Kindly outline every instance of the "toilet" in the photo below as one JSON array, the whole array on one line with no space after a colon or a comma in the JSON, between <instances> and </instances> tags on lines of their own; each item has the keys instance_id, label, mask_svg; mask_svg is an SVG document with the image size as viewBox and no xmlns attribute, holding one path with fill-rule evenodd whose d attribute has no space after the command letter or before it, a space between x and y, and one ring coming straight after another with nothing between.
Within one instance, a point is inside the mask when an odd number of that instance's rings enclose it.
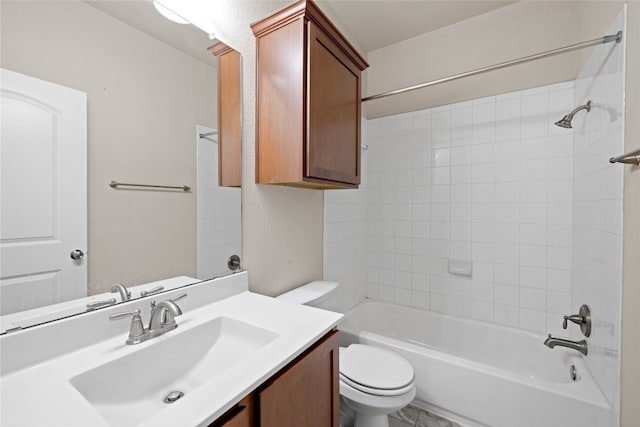
<instances>
[{"instance_id":1,"label":"toilet","mask_svg":"<svg viewBox=\"0 0 640 427\"><path fill-rule=\"evenodd\" d=\"M408 405L415 397L416 391L413 368L403 357L387 349L363 344L352 344L347 347L339 347L339 371L341 406L341 427L347 427L353 424L355 417L355 427L389 427L387 415ZM337 282L314 281L276 297L281 300L297 304L316 306L328 299L338 286Z\"/></svg>"}]
</instances>

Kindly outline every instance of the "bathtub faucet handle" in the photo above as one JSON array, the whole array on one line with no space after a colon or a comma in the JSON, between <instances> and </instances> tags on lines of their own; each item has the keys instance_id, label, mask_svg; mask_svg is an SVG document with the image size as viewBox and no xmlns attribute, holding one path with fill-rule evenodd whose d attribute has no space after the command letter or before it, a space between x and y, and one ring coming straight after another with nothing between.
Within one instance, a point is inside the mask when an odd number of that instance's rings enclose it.
<instances>
[{"instance_id":1,"label":"bathtub faucet handle","mask_svg":"<svg viewBox=\"0 0 640 427\"><path fill-rule=\"evenodd\" d=\"M568 325L568 320L579 325L582 323L582 317L578 315L573 315L569 316L565 315L562 317L564 318L562 327L564 328L562 329L567 329Z\"/></svg>"},{"instance_id":2,"label":"bathtub faucet handle","mask_svg":"<svg viewBox=\"0 0 640 427\"><path fill-rule=\"evenodd\" d=\"M562 325L563 329L567 329L568 325L568 321L572 322L579 325L583 334L587 337L591 336L590 335L591 329L591 318L590 311L589 307L585 304L580 307L579 314L569 315L570 316L564 315L563 318L563 323Z\"/></svg>"}]
</instances>

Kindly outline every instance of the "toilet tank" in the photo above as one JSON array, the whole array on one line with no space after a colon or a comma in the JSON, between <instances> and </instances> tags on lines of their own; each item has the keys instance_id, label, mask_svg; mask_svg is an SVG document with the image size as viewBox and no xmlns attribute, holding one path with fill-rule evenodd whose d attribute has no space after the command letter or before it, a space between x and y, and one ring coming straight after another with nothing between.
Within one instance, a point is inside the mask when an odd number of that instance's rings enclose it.
<instances>
[{"instance_id":1,"label":"toilet tank","mask_svg":"<svg viewBox=\"0 0 640 427\"><path fill-rule=\"evenodd\" d=\"M284 293L276 297L278 299L296 304L303 305L315 306L329 298L338 286L338 282L322 281L314 281Z\"/></svg>"}]
</instances>

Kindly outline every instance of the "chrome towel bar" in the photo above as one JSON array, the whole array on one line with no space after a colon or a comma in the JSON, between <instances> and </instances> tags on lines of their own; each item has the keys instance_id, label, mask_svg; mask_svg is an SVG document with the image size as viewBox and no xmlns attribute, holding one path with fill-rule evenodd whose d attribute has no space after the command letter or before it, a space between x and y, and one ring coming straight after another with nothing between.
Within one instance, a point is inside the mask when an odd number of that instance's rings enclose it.
<instances>
[{"instance_id":1,"label":"chrome towel bar","mask_svg":"<svg viewBox=\"0 0 640 427\"><path fill-rule=\"evenodd\" d=\"M190 191L191 187L187 186L177 186L155 185L140 184L126 183L122 183L114 181L110 181L109 187L116 188L120 186L137 187L149 188L172 189L178 189L182 190L186 192Z\"/></svg>"},{"instance_id":2,"label":"chrome towel bar","mask_svg":"<svg viewBox=\"0 0 640 427\"><path fill-rule=\"evenodd\" d=\"M608 159L610 163L623 163L627 164L640 165L640 149L633 151Z\"/></svg>"}]
</instances>

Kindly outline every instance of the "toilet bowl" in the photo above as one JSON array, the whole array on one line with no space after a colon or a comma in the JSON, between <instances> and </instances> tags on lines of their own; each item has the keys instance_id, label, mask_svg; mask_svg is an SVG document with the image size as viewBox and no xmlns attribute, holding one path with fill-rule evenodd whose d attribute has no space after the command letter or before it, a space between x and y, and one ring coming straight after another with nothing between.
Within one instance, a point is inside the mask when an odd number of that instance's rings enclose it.
<instances>
[{"instance_id":1,"label":"toilet bowl","mask_svg":"<svg viewBox=\"0 0 640 427\"><path fill-rule=\"evenodd\" d=\"M368 345L353 344L348 347L340 347L340 389L341 401L355 412L355 427L389 427L387 415L408 405L415 397L416 393L413 368L404 358L388 350Z\"/></svg>"},{"instance_id":2,"label":"toilet bowl","mask_svg":"<svg viewBox=\"0 0 640 427\"><path fill-rule=\"evenodd\" d=\"M355 417L355 427L389 427L387 415L406 406L414 399L416 392L413 367L404 358L386 349L362 344L352 344L347 347L340 347L339 362L339 387L341 399L341 427L351 426ZM338 283L316 281L292 290L276 298L293 303L313 306L325 301L337 287Z\"/></svg>"}]
</instances>

